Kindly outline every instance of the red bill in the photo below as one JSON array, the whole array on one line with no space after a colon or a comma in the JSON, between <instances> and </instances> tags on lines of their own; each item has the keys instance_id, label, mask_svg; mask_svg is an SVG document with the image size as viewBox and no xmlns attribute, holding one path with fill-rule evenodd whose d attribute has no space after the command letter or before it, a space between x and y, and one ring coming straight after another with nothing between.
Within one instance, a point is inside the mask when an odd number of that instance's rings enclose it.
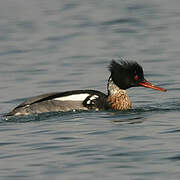
<instances>
[{"instance_id":1,"label":"red bill","mask_svg":"<svg viewBox=\"0 0 180 180\"><path fill-rule=\"evenodd\" d=\"M146 80L142 81L144 82L139 82L139 85L144 86L142 87L150 88L164 92L168 91L167 90L163 88L156 86L152 84Z\"/></svg>"}]
</instances>

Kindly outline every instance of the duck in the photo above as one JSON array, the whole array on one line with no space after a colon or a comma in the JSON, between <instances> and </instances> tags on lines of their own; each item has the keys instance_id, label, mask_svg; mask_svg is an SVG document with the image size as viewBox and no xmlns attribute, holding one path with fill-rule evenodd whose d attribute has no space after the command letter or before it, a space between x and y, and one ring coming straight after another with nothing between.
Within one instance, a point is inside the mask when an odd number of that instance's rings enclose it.
<instances>
[{"instance_id":1,"label":"duck","mask_svg":"<svg viewBox=\"0 0 180 180\"><path fill-rule=\"evenodd\" d=\"M135 61L119 60L112 60L109 66L110 76L108 80L107 87L107 94L96 90L84 89L86 90L73 90L61 92L56 92L39 95L28 99L13 109L13 110L6 114L6 116L18 116L35 114L51 112L61 112L81 110L93 110L97 111L104 110L116 110L121 111L128 110L132 108L132 104L126 90L132 87L144 87L149 88L160 91L164 92L168 91L166 89L156 86L152 84L144 78L144 74L142 66Z\"/></svg>"}]
</instances>

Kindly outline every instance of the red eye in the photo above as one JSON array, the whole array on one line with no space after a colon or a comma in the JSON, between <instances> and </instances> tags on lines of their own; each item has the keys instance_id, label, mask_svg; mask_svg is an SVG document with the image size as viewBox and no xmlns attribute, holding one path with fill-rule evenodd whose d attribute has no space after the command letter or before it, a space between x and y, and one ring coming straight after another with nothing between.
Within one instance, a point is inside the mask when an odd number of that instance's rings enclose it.
<instances>
[{"instance_id":1,"label":"red eye","mask_svg":"<svg viewBox=\"0 0 180 180\"><path fill-rule=\"evenodd\" d=\"M134 78L136 81L139 79L138 75L135 75Z\"/></svg>"}]
</instances>

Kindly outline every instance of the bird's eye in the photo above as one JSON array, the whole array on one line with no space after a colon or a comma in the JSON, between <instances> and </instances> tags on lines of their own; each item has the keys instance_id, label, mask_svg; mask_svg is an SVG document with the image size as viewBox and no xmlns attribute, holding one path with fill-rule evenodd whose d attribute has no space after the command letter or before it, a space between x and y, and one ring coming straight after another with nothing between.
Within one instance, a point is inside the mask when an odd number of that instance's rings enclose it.
<instances>
[{"instance_id":1,"label":"bird's eye","mask_svg":"<svg viewBox=\"0 0 180 180\"><path fill-rule=\"evenodd\" d=\"M134 78L136 81L139 80L139 76L137 75L135 75Z\"/></svg>"}]
</instances>

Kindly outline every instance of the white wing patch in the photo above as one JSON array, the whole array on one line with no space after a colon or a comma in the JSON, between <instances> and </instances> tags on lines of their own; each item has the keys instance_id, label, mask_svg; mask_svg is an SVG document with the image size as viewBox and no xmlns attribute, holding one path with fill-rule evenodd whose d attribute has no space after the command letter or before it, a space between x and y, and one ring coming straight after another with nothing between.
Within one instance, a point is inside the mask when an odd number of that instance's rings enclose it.
<instances>
[{"instance_id":1,"label":"white wing patch","mask_svg":"<svg viewBox=\"0 0 180 180\"><path fill-rule=\"evenodd\" d=\"M84 101L90 94L85 93L83 94L76 94L62 97L56 98L53 100L64 101Z\"/></svg>"},{"instance_id":2,"label":"white wing patch","mask_svg":"<svg viewBox=\"0 0 180 180\"><path fill-rule=\"evenodd\" d=\"M92 96L91 96L87 102L87 104L92 104L90 103L94 104L95 103L91 100L93 100L99 97L100 96L94 95ZM91 101L92 101L92 102L91 103Z\"/></svg>"},{"instance_id":3,"label":"white wing patch","mask_svg":"<svg viewBox=\"0 0 180 180\"><path fill-rule=\"evenodd\" d=\"M94 95L90 97L90 100L93 100L99 97L100 96Z\"/></svg>"}]
</instances>

